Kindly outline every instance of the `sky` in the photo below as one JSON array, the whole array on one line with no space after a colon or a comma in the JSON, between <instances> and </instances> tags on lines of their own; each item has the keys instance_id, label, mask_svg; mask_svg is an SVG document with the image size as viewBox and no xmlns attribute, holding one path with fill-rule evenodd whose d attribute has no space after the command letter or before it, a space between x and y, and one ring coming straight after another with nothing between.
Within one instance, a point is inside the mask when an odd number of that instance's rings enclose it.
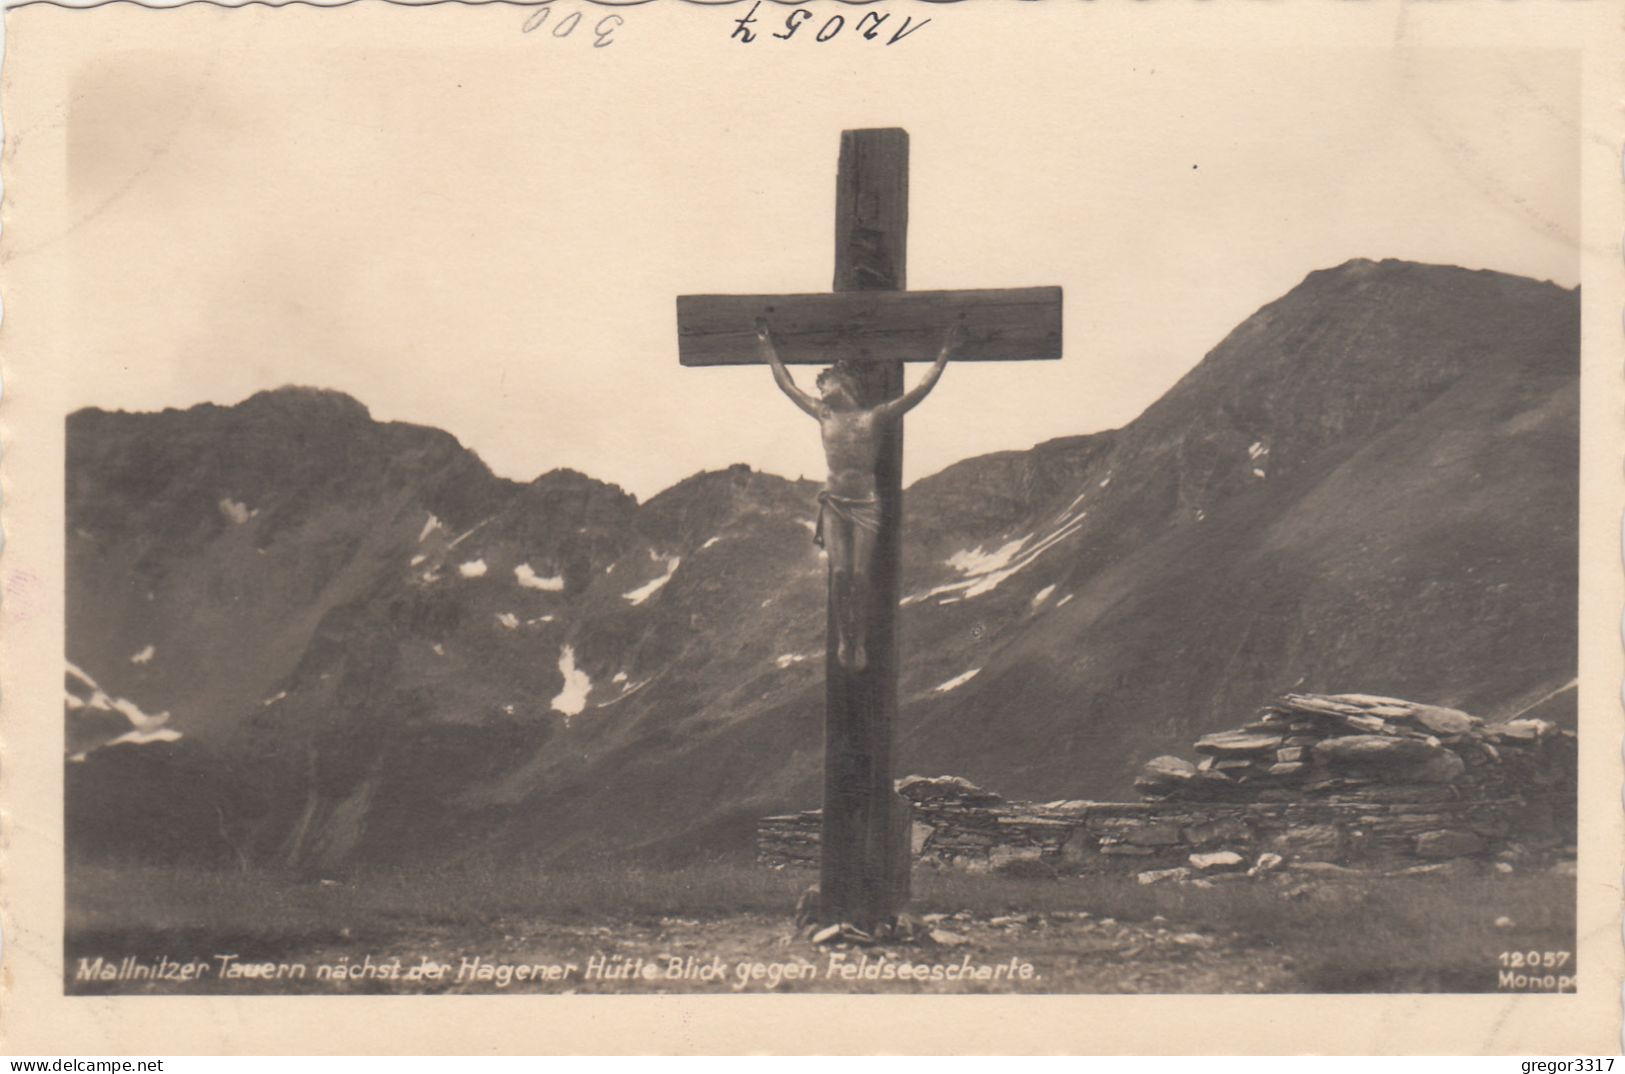
<instances>
[{"instance_id":1,"label":"sky","mask_svg":"<svg viewBox=\"0 0 1625 1074\"><path fill-rule=\"evenodd\" d=\"M76 350L103 359L71 388L75 404L139 410L237 400L288 383L341 389L379 417L446 428L501 474L521 480L570 466L646 497L696 471L741 462L787 476L823 476L817 433L758 367L683 369L676 360L674 297L684 293L816 292L830 287L835 162L841 128L902 125L912 138L909 286L943 288L1060 285L1065 291L1065 356L1057 363L951 365L931 399L908 418L905 478L912 481L961 458L1128 423L1248 315L1316 270L1362 256L1493 268L1573 286L1578 282L1578 87L1572 61L1557 53L1111 49L1091 57L1060 41L1032 40L1020 80L969 77L997 40L956 40L951 58L924 31L881 61L853 64L788 49L770 66L746 49L700 56L642 51L333 49L288 65L275 50L115 53L73 79L64 175L74 223L20 256L53 260L88 301L63 328Z\"/></svg>"}]
</instances>

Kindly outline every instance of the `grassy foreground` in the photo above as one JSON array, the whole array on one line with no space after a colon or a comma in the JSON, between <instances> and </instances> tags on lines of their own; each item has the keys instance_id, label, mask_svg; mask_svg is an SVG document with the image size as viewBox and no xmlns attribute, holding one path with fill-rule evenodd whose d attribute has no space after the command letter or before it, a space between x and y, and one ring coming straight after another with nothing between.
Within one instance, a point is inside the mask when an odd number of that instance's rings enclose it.
<instances>
[{"instance_id":1,"label":"grassy foreground","mask_svg":"<svg viewBox=\"0 0 1625 1074\"><path fill-rule=\"evenodd\" d=\"M387 869L360 871L341 880L147 867L76 866L68 874L65 986L69 992L708 991L771 988L782 991L1329 992L1497 991L1505 952L1573 951L1574 881L1549 873L1231 883L1203 889L1101 877L1031 879L917 869L910 912L952 933L949 943L848 950L843 960L943 963L1029 961L1036 967L1031 980L958 981L842 978L834 974L828 953L794 934L789 911L812 875L739 864L707 864L660 870L604 864L547 870L506 865L446 871ZM576 964L578 972L557 980L495 980L467 972L418 981L372 976L369 968L394 959L406 967L429 959L463 970L473 964ZM110 967L127 956L211 963L214 969L192 980L101 979L85 976L83 959ZM237 954L236 963L304 963L306 977L223 979L220 954ZM663 975L631 980L582 976L593 957L612 967L641 958ZM672 957L727 967L729 978L691 979L663 974ZM813 965L804 975L732 978L736 967L751 962ZM370 975L340 982L313 979L314 966L365 963Z\"/></svg>"}]
</instances>

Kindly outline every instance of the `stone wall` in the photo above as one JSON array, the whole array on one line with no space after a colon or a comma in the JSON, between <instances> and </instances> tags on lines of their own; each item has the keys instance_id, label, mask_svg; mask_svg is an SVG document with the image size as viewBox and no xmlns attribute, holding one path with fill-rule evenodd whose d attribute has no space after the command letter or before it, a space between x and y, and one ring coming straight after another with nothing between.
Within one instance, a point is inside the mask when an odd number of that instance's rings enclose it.
<instances>
[{"instance_id":1,"label":"stone wall","mask_svg":"<svg viewBox=\"0 0 1625 1074\"><path fill-rule=\"evenodd\" d=\"M1271 869L1286 864L1329 872L1343 869L1430 872L1451 861L1479 860L1508 870L1516 862L1549 862L1570 854L1575 838L1574 735L1535 721L1487 728L1464 714L1383 698L1300 695L1274 703L1250 728L1203 737L1196 747L1208 757L1200 767L1168 756L1151 761L1141 786L1149 801L1114 803L1073 800L1037 803L1010 802L959 777L910 777L898 782L898 791L913 803L913 851L927 864L974 869L1136 873L1143 880ZM758 859L770 866L817 865L820 815L816 810L764 818L758 823ZM1397 748L1374 742L1379 737L1404 743ZM1270 755L1295 750L1285 762Z\"/></svg>"},{"instance_id":2,"label":"stone wall","mask_svg":"<svg viewBox=\"0 0 1625 1074\"><path fill-rule=\"evenodd\" d=\"M939 865L985 870L1027 860L1088 871L1132 873L1185 866L1193 854L1235 853L1252 865L1265 853L1288 860L1390 868L1428 864L1459 857L1527 856L1554 857L1574 843L1573 824L1563 825L1560 808L1520 798L1489 801L1224 803L1164 802L1116 803L1069 801L1040 804L1007 802L994 798L972 804L941 797L915 802L913 843L916 858ZM820 816L817 810L765 818L758 825L758 859L767 864L817 866ZM959 781L945 778L918 782L938 785Z\"/></svg>"}]
</instances>

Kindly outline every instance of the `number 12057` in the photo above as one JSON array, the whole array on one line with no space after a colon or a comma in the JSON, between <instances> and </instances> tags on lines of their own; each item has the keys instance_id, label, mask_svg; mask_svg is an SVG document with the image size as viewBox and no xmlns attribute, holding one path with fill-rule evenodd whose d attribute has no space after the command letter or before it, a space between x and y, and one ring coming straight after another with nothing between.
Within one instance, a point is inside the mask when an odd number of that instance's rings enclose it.
<instances>
[{"instance_id":1,"label":"number 12057","mask_svg":"<svg viewBox=\"0 0 1625 1074\"><path fill-rule=\"evenodd\" d=\"M1530 950L1528 951L1504 951L1499 954L1498 959L1501 966L1509 968L1526 968L1559 969L1565 967L1571 962L1572 954L1568 951L1548 951Z\"/></svg>"}]
</instances>

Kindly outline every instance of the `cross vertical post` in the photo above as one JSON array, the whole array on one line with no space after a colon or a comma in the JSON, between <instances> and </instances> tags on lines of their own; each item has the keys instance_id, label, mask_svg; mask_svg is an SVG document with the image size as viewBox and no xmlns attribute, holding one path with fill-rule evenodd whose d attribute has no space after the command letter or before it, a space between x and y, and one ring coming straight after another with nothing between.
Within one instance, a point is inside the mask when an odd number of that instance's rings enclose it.
<instances>
[{"instance_id":1,"label":"cross vertical post","mask_svg":"<svg viewBox=\"0 0 1625 1074\"><path fill-rule=\"evenodd\" d=\"M909 896L909 804L895 793L892 762L897 704L898 647L896 625L901 568L903 422L899 420L884 434L875 464L880 523L865 603L869 661L862 671L843 666L836 656L836 603L832 592L827 626L825 760L821 843L820 920L827 924L850 922L866 930L893 919ZM905 290L908 207L908 135L899 128L843 131L837 177L834 291ZM903 362L878 361L862 364L861 403L868 408L902 394Z\"/></svg>"},{"instance_id":2,"label":"cross vertical post","mask_svg":"<svg viewBox=\"0 0 1625 1074\"><path fill-rule=\"evenodd\" d=\"M685 295L677 297L678 356L685 367L763 362L757 326L770 333L771 356L786 364L837 364L845 371L863 412L903 395L903 362L930 361L953 340L954 361L1009 361L1060 358L1062 339L1062 291L1057 287L908 292L905 288L908 209L908 135L901 129L844 130L837 172L834 293L763 295ZM911 858L911 805L894 792L893 759L900 665L897 626L901 579L903 418L898 414L875 426L873 499L875 546L853 610L863 620L867 657L846 663L841 659L841 609L834 569L830 570L827 624L825 750L819 917L823 924L849 923L867 931L889 924L908 900ZM834 412L802 398L803 407L826 423Z\"/></svg>"}]
</instances>

